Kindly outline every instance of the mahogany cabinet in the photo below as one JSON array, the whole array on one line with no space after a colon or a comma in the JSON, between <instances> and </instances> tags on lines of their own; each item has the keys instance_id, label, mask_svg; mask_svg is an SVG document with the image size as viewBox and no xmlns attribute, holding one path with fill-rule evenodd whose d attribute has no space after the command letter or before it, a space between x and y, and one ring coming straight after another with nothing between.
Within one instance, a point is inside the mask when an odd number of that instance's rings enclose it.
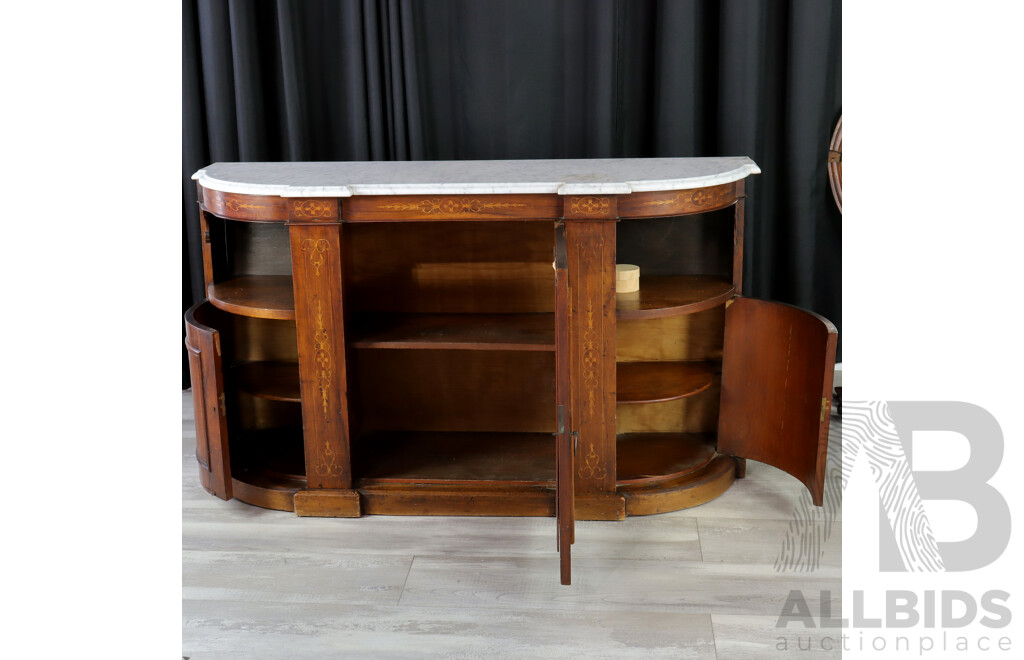
<instances>
[{"instance_id":1,"label":"mahogany cabinet","mask_svg":"<svg viewBox=\"0 0 1024 660\"><path fill-rule=\"evenodd\" d=\"M207 300L191 308L185 318L196 414L197 457L202 485L213 495L306 516L417 515L555 515L563 584L568 582L574 519L612 520L691 507L715 498L744 474L746 457L777 466L804 482L818 506L822 499L836 330L827 320L798 308L741 296L745 177L760 170L747 158L363 163L217 163L197 173ZM616 295L615 262L640 265L640 291Z\"/></svg>"}]
</instances>

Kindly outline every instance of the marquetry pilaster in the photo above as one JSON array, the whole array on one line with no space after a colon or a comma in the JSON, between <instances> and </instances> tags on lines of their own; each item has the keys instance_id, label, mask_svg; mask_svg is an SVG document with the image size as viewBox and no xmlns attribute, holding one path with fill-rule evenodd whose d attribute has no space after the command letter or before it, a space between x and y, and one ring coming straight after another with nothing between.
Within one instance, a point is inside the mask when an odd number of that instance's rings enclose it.
<instances>
[{"instance_id":1,"label":"marquetry pilaster","mask_svg":"<svg viewBox=\"0 0 1024 660\"><path fill-rule=\"evenodd\" d=\"M306 472L309 489L350 489L352 484L347 413L347 388L341 283L342 277L340 224L332 223L289 224L304 435Z\"/></svg>"},{"instance_id":2,"label":"marquetry pilaster","mask_svg":"<svg viewBox=\"0 0 1024 660\"><path fill-rule=\"evenodd\" d=\"M590 221L570 221L572 198L566 201L566 236L571 308L569 324L570 338L570 365L572 385L572 429L578 431L578 443L574 462L577 493L611 492L615 490L616 456L615 404L616 400L615 328L615 222L606 220ZM605 206L600 197L582 197L576 208L578 213L599 212L614 215L614 196Z\"/></svg>"}]
</instances>

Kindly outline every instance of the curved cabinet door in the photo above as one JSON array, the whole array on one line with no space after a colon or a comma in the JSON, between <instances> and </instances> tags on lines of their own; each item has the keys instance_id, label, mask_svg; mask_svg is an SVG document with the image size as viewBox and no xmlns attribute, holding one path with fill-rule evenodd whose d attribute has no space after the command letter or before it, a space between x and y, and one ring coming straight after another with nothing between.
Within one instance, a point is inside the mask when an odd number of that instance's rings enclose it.
<instances>
[{"instance_id":1,"label":"curved cabinet door","mask_svg":"<svg viewBox=\"0 0 1024 660\"><path fill-rule=\"evenodd\" d=\"M737 297L727 306L723 355L718 450L724 453L768 463L793 475L808 487L815 505L822 505L837 332L832 323L816 314L784 304Z\"/></svg>"},{"instance_id":2,"label":"curved cabinet door","mask_svg":"<svg viewBox=\"0 0 1024 660\"><path fill-rule=\"evenodd\" d=\"M220 338L219 332L208 324L214 310L209 302L201 302L189 309L185 314L186 334L186 347L188 351L195 413L197 447L196 454L200 469L201 483L208 492L224 500L231 499L232 495L229 452Z\"/></svg>"}]
</instances>

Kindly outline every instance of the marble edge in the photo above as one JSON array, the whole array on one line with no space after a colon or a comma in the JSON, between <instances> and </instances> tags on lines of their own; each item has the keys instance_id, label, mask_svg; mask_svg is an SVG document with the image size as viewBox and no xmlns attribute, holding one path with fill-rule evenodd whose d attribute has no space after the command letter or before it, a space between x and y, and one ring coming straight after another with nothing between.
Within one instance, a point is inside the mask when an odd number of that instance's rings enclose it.
<instances>
[{"instance_id":1,"label":"marble edge","mask_svg":"<svg viewBox=\"0 0 1024 660\"><path fill-rule=\"evenodd\" d=\"M255 184L221 180L208 176L205 169L201 169L190 177L205 188L227 193L265 195L277 195L285 198L302 197L345 197L371 195L438 194L556 194L563 195L629 194L635 192L647 192L691 189L730 183L761 172L760 168L751 161L733 170L709 175L676 179L591 183L540 182L506 183L376 184L329 186L297 186L270 184Z\"/></svg>"},{"instance_id":2,"label":"marble edge","mask_svg":"<svg viewBox=\"0 0 1024 660\"><path fill-rule=\"evenodd\" d=\"M294 186L274 184L255 184L221 180L208 176L204 167L190 177L204 188L226 193L261 195L277 195L283 197L349 197L353 195L352 187L348 186Z\"/></svg>"},{"instance_id":3,"label":"marble edge","mask_svg":"<svg viewBox=\"0 0 1024 660\"><path fill-rule=\"evenodd\" d=\"M693 189L729 183L743 179L752 174L760 174L761 170L755 163L751 162L730 171L698 177L691 177L682 179L651 180L634 182L630 182L631 192L646 192Z\"/></svg>"}]
</instances>

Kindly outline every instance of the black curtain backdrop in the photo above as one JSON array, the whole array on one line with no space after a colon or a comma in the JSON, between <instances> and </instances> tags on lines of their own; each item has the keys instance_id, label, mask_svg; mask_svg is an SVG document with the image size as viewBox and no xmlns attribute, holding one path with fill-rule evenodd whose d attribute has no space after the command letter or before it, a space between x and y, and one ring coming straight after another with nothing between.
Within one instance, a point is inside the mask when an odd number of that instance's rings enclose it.
<instances>
[{"instance_id":1,"label":"black curtain backdrop","mask_svg":"<svg viewBox=\"0 0 1024 660\"><path fill-rule=\"evenodd\" d=\"M280 0L276 2L183 0L183 309L204 298L196 191L190 174L215 161L425 160L632 157L750 156L763 171L747 180L744 288L746 295L791 303L821 313L841 328L841 217L833 202L826 171L826 155L832 129L841 112L841 2L835 0ZM189 385L186 361L182 384Z\"/></svg>"}]
</instances>

